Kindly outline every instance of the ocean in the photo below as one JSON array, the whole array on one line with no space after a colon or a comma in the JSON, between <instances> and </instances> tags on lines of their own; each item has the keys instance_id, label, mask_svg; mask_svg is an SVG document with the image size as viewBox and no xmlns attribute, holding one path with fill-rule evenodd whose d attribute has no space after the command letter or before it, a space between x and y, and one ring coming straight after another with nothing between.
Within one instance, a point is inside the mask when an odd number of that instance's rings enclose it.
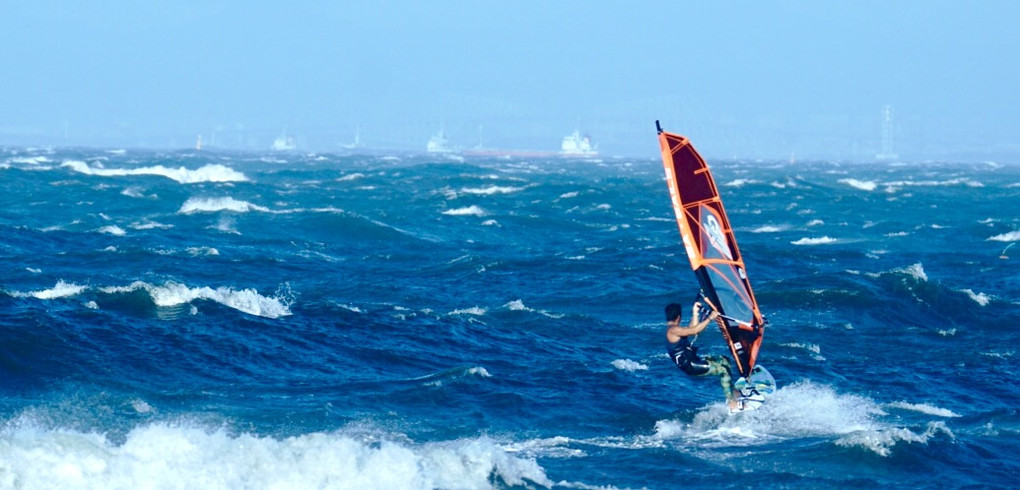
<instances>
[{"instance_id":1,"label":"ocean","mask_svg":"<svg viewBox=\"0 0 1020 490\"><path fill-rule=\"evenodd\" d=\"M684 376L665 355L665 304L693 302L698 289L680 241L654 134L648 134L649 158L471 158L454 155L358 154L0 148L0 488L349 489L620 488L1016 487L1020 466L1020 396L1014 386L1020 329L1020 210L1020 166L1014 162L849 163L709 160L768 326L758 360L774 374L780 388L760 410L729 416L717 380ZM701 353L724 353L721 335L711 329L700 337Z\"/></svg>"}]
</instances>

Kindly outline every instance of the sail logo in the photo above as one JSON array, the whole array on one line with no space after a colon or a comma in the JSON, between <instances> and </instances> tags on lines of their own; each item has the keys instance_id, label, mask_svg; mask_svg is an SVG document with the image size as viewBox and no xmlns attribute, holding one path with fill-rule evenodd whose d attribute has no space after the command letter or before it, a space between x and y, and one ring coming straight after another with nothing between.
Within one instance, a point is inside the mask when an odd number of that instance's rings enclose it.
<instances>
[{"instance_id":1,"label":"sail logo","mask_svg":"<svg viewBox=\"0 0 1020 490\"><path fill-rule=\"evenodd\" d=\"M728 246L720 224L713 213L708 212L704 220L703 226L711 244L715 248L729 260L734 260Z\"/></svg>"}]
</instances>

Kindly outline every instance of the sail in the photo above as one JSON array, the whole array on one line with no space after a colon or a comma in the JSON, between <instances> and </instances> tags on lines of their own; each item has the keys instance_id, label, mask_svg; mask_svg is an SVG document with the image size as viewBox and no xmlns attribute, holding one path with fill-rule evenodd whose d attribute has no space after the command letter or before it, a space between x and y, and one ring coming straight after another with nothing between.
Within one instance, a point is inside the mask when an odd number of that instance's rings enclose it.
<instances>
[{"instance_id":1,"label":"sail","mask_svg":"<svg viewBox=\"0 0 1020 490\"><path fill-rule=\"evenodd\" d=\"M713 178L706 163L685 137L662 131L657 122L658 136L669 190L684 246L701 288L702 295L714 305L721 314L717 321L729 346L741 376L748 377L754 366L764 331L764 322L745 270L745 266Z\"/></svg>"}]
</instances>

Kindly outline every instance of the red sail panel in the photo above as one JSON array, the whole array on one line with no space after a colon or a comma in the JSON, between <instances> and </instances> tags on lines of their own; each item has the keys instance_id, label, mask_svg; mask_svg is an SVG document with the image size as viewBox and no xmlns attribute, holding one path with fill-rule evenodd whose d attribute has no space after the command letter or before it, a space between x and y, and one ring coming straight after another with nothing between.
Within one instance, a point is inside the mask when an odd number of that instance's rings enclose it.
<instances>
[{"instance_id":1,"label":"red sail panel","mask_svg":"<svg viewBox=\"0 0 1020 490\"><path fill-rule=\"evenodd\" d=\"M713 178L704 160L684 136L660 131L659 140L669 190L685 250L705 297L714 304L723 316L719 318L720 327L729 345L740 374L747 377L754 365L763 336L764 322L745 271L745 266Z\"/></svg>"}]
</instances>

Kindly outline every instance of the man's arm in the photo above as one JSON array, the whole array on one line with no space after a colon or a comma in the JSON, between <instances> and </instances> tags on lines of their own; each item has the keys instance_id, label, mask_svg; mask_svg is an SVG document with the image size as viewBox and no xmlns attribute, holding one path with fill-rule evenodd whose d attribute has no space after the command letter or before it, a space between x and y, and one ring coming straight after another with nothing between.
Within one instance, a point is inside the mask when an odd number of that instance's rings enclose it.
<instances>
[{"instance_id":1,"label":"man's arm","mask_svg":"<svg viewBox=\"0 0 1020 490\"><path fill-rule=\"evenodd\" d=\"M701 306L701 302L695 302L692 308L692 315L688 329L693 332L687 335L693 335L699 333L705 329L709 323L715 320L720 314L713 308L711 312L706 319L699 321Z\"/></svg>"}]
</instances>

